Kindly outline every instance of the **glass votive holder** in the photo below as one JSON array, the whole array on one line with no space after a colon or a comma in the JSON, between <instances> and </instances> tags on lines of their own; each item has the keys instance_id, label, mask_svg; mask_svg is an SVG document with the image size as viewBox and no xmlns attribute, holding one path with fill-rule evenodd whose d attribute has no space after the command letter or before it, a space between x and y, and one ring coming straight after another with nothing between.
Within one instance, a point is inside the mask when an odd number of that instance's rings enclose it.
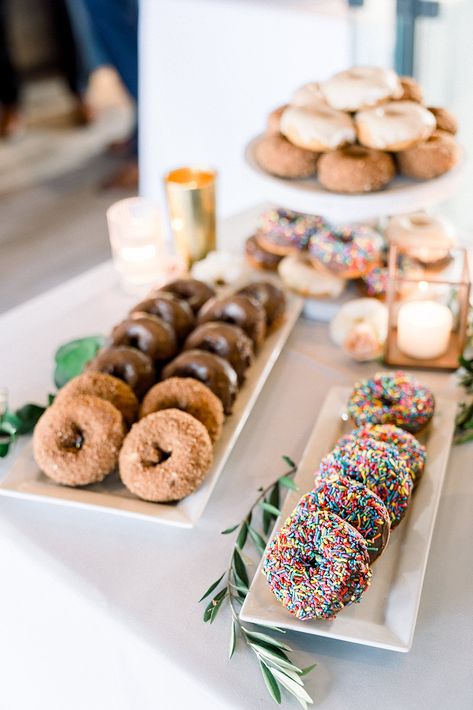
<instances>
[{"instance_id":1,"label":"glass votive holder","mask_svg":"<svg viewBox=\"0 0 473 710\"><path fill-rule=\"evenodd\" d=\"M152 202L140 197L134 197L121 200L110 206L107 211L107 220L114 266L119 274L122 287L129 293L138 294L147 287L154 284L163 284L175 275L179 275L185 270L181 260L169 253L166 247L163 226L160 212Z\"/></svg>"}]
</instances>

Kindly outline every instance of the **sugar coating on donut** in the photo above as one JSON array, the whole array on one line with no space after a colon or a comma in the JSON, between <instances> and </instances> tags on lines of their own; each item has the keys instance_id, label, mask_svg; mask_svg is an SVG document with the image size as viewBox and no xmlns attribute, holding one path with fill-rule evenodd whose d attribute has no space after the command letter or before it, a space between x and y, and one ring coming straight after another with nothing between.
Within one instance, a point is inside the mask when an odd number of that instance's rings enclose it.
<instances>
[{"instance_id":1,"label":"sugar coating on donut","mask_svg":"<svg viewBox=\"0 0 473 710\"><path fill-rule=\"evenodd\" d=\"M126 423L129 427L137 418L139 404L136 396L130 386L122 380L102 372L87 371L72 379L59 390L55 398L55 404L59 404L68 399L81 395L92 395L108 401L113 405L121 412Z\"/></svg>"},{"instance_id":2,"label":"sugar coating on donut","mask_svg":"<svg viewBox=\"0 0 473 710\"><path fill-rule=\"evenodd\" d=\"M154 502L170 502L180 500L194 491L202 482L212 463L212 444L207 430L203 424L188 413L173 408L150 414L135 424L126 437L119 455L119 470L122 481L129 490L140 498Z\"/></svg>"},{"instance_id":3,"label":"sugar coating on donut","mask_svg":"<svg viewBox=\"0 0 473 710\"><path fill-rule=\"evenodd\" d=\"M222 402L209 388L199 381L192 378L171 377L153 386L145 396L140 409L140 419L154 412L170 409L177 409L188 413L201 422L206 428L213 443L217 441L221 434L224 417Z\"/></svg>"},{"instance_id":4,"label":"sugar coating on donut","mask_svg":"<svg viewBox=\"0 0 473 710\"><path fill-rule=\"evenodd\" d=\"M358 145L344 147L322 155L318 163L318 177L321 184L325 189L335 192L359 194L381 190L394 178L396 170L394 160L388 153Z\"/></svg>"},{"instance_id":5,"label":"sugar coating on donut","mask_svg":"<svg viewBox=\"0 0 473 710\"><path fill-rule=\"evenodd\" d=\"M119 410L108 401L92 395L78 395L54 404L43 413L34 430L33 441L34 458L39 467L48 477L61 484L71 486L83 486L101 481L116 468L119 453L125 433L123 418Z\"/></svg>"},{"instance_id":6,"label":"sugar coating on donut","mask_svg":"<svg viewBox=\"0 0 473 710\"><path fill-rule=\"evenodd\" d=\"M400 82L403 92L399 99L400 100L410 101L414 101L419 103L423 103L423 93L422 89L420 85L413 77L405 76L399 77Z\"/></svg>"},{"instance_id":7,"label":"sugar coating on donut","mask_svg":"<svg viewBox=\"0 0 473 710\"><path fill-rule=\"evenodd\" d=\"M306 249L311 236L327 223L321 215L309 215L281 208L267 210L258 217L257 227L258 243L272 253L280 255L285 255Z\"/></svg>"},{"instance_id":8,"label":"sugar coating on donut","mask_svg":"<svg viewBox=\"0 0 473 710\"><path fill-rule=\"evenodd\" d=\"M319 482L314 489L302 497L298 505L299 509L305 509L312 514L319 509L330 510L354 527L364 538L367 542L369 557L371 563L382 553L389 539L390 527L390 520L386 507L379 497L363 484L347 477L336 475Z\"/></svg>"},{"instance_id":9,"label":"sugar coating on donut","mask_svg":"<svg viewBox=\"0 0 473 710\"><path fill-rule=\"evenodd\" d=\"M273 593L288 611L302 621L317 618L330 619L350 603L357 602L370 583L371 575L366 542L360 533L338 516L327 510L310 511L297 507L268 545L263 558L262 571Z\"/></svg>"},{"instance_id":10,"label":"sugar coating on donut","mask_svg":"<svg viewBox=\"0 0 473 710\"><path fill-rule=\"evenodd\" d=\"M409 177L428 180L439 176L454 168L460 160L460 152L458 144L453 135L444 131L436 130L426 141L397 153L396 158L400 172Z\"/></svg>"},{"instance_id":11,"label":"sugar coating on donut","mask_svg":"<svg viewBox=\"0 0 473 710\"><path fill-rule=\"evenodd\" d=\"M383 239L377 231L366 225L346 225L338 228L320 228L310 239L308 248L310 256L335 273L346 278L357 278L367 272L374 265L379 262L383 245Z\"/></svg>"},{"instance_id":12,"label":"sugar coating on donut","mask_svg":"<svg viewBox=\"0 0 473 710\"><path fill-rule=\"evenodd\" d=\"M262 169L269 173L278 177L287 178L305 178L310 177L316 174L319 153L296 145L292 143L283 136L278 133L270 133L260 139L255 149L255 156L256 160Z\"/></svg>"},{"instance_id":13,"label":"sugar coating on donut","mask_svg":"<svg viewBox=\"0 0 473 710\"><path fill-rule=\"evenodd\" d=\"M434 414L435 402L432 392L427 388L419 384L416 379L401 371L378 373L373 377L356 383L348 402L348 413L357 425L372 424L393 424L413 433L420 431L428 424Z\"/></svg>"},{"instance_id":14,"label":"sugar coating on donut","mask_svg":"<svg viewBox=\"0 0 473 710\"><path fill-rule=\"evenodd\" d=\"M287 108L288 104L284 104L271 111L268 116L267 123L267 133L276 135L280 134L280 127L281 117L283 112Z\"/></svg>"},{"instance_id":15,"label":"sugar coating on donut","mask_svg":"<svg viewBox=\"0 0 473 710\"><path fill-rule=\"evenodd\" d=\"M458 132L458 122L455 116L448 110L442 107L428 107L428 110L435 116L437 129L440 130L445 131L454 135Z\"/></svg>"},{"instance_id":16,"label":"sugar coating on donut","mask_svg":"<svg viewBox=\"0 0 473 710\"><path fill-rule=\"evenodd\" d=\"M308 256L304 254L286 256L281 262L278 269L281 278L285 286L290 289L303 296L310 298L323 298L327 297L338 298L344 290L346 285L346 281L331 272L322 265L318 265L311 262Z\"/></svg>"},{"instance_id":17,"label":"sugar coating on donut","mask_svg":"<svg viewBox=\"0 0 473 710\"><path fill-rule=\"evenodd\" d=\"M339 474L348 476L364 484L382 500L388 511L392 527L396 526L403 518L409 505L413 486L413 482L406 462L400 459L396 448L375 439L367 438L360 440L351 440L342 446L337 446L321 461L318 475L322 479Z\"/></svg>"},{"instance_id":18,"label":"sugar coating on donut","mask_svg":"<svg viewBox=\"0 0 473 710\"><path fill-rule=\"evenodd\" d=\"M395 151L403 150L429 138L436 127L436 121L434 116L430 111L420 104L412 101L396 101L357 113L355 117L358 139L361 144L369 147L382 150Z\"/></svg>"},{"instance_id":19,"label":"sugar coating on donut","mask_svg":"<svg viewBox=\"0 0 473 710\"><path fill-rule=\"evenodd\" d=\"M345 111L356 111L362 108L374 106L390 98L398 98L402 96L403 90L398 76L393 70L373 67L353 67L349 69L339 72L326 81L321 83L320 87L324 97L330 105L337 109Z\"/></svg>"},{"instance_id":20,"label":"sugar coating on donut","mask_svg":"<svg viewBox=\"0 0 473 710\"><path fill-rule=\"evenodd\" d=\"M341 111L336 110L322 101L319 105L303 106L290 106L282 113L280 127L281 133L293 144L307 150L318 151L326 151L335 149L343 145L356 142L356 130L351 116Z\"/></svg>"}]
</instances>

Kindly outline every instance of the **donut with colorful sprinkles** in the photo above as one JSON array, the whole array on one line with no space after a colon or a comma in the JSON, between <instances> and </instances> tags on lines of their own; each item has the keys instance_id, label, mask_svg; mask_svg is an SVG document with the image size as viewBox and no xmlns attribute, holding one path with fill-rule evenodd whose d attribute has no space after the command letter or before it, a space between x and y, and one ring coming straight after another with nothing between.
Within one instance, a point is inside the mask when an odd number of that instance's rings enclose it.
<instances>
[{"instance_id":1,"label":"donut with colorful sprinkles","mask_svg":"<svg viewBox=\"0 0 473 710\"><path fill-rule=\"evenodd\" d=\"M323 217L315 215L308 215L284 209L272 209L262 214L259 219L257 227L257 235L258 243L269 252L275 254L283 256L306 249L310 238L314 234L325 225Z\"/></svg>"},{"instance_id":2,"label":"donut with colorful sprinkles","mask_svg":"<svg viewBox=\"0 0 473 710\"><path fill-rule=\"evenodd\" d=\"M383 239L377 231L366 225L347 225L340 228L323 227L310 237L308 248L311 258L322 264L334 273L343 278L352 279L361 277L369 271L372 267L380 262L383 245Z\"/></svg>"},{"instance_id":3,"label":"donut with colorful sprinkles","mask_svg":"<svg viewBox=\"0 0 473 710\"><path fill-rule=\"evenodd\" d=\"M371 564L382 553L388 541L390 532L390 519L386 507L379 497L364 485L348 477L336 475L322 480L315 489L303 496L298 505L298 509L306 509L312 514L319 509L330 510L349 523L364 537L368 545L368 552Z\"/></svg>"},{"instance_id":4,"label":"donut with colorful sprinkles","mask_svg":"<svg viewBox=\"0 0 473 710\"><path fill-rule=\"evenodd\" d=\"M316 618L331 619L348 604L359 601L362 594L370 584L371 576L367 543L361 534L348 523L329 510L310 511L305 507L297 507L267 547L263 560L262 571L274 595L289 612L302 621Z\"/></svg>"},{"instance_id":5,"label":"donut with colorful sprinkles","mask_svg":"<svg viewBox=\"0 0 473 710\"><path fill-rule=\"evenodd\" d=\"M435 398L428 388L422 386L412 377L402 371L391 372L377 373L374 377L361 381L356 384L348 402L348 413L357 425L374 424L393 424L410 432L415 433L421 430L430 422L435 410Z\"/></svg>"},{"instance_id":6,"label":"donut with colorful sprinkles","mask_svg":"<svg viewBox=\"0 0 473 710\"><path fill-rule=\"evenodd\" d=\"M413 483L408 466L399 456L397 448L371 438L367 438L359 440L353 439L341 446L336 446L331 453L322 459L319 471L316 475L316 486L320 479L331 478L335 475L345 475L362 483L375 493L384 503L389 513L392 528L399 524L407 510L411 497Z\"/></svg>"}]
</instances>

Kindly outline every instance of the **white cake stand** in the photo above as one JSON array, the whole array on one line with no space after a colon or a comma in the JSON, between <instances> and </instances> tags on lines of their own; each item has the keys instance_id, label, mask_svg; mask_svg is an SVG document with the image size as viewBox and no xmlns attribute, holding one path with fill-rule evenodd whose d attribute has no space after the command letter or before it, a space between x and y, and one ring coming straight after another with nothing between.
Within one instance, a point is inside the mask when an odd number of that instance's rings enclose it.
<instances>
[{"instance_id":1,"label":"white cake stand","mask_svg":"<svg viewBox=\"0 0 473 710\"><path fill-rule=\"evenodd\" d=\"M260 168L255 159L255 148L263 136L259 135L250 142L245 149L245 158L248 165L259 180L262 187L265 191L268 201L286 208L308 214L320 214L333 223L355 222L376 219L382 216L400 214L425 209L450 198L457 190L465 169L466 160L464 150L460 162L455 169L437 178L427 181L418 181L397 176L383 191L359 195L349 195L332 193L324 189L315 178L292 180L271 176Z\"/></svg>"}]
</instances>

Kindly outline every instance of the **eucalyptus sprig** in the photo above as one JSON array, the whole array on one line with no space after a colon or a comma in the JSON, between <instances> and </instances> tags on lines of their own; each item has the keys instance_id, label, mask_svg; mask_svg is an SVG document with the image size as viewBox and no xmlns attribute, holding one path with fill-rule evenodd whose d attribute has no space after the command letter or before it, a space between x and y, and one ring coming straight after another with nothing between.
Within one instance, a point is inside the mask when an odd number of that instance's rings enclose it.
<instances>
[{"instance_id":1,"label":"eucalyptus sprig","mask_svg":"<svg viewBox=\"0 0 473 710\"><path fill-rule=\"evenodd\" d=\"M460 367L460 383L464 388L467 394L467 399L461 402L459 406L455 422L456 426L454 442L459 445L473 440L473 357L469 358L462 356L459 361Z\"/></svg>"},{"instance_id":2,"label":"eucalyptus sprig","mask_svg":"<svg viewBox=\"0 0 473 710\"><path fill-rule=\"evenodd\" d=\"M298 668L287 655L293 651L289 646L265 632L269 629L280 634L286 633L277 627L255 627L260 630L249 629L242 624L239 617L239 610L249 591L250 582L247 566L249 562L242 551L250 539L259 556L264 553L268 538L269 532L280 513L280 500L283 489L298 490L292 478L297 470L296 464L287 456L282 457L290 468L284 475L280 476L267 487L258 489L258 496L241 522L222 531L224 535L235 533L236 537L227 569L206 591L198 602L201 602L218 590L206 607L203 616L204 622L213 623L224 603L227 602L231 611L231 627L229 653L229 659L233 656L239 636L255 655L268 691L275 702L281 704L282 687L297 700L304 709L313 701L305 690L302 678L316 667ZM255 513L261 513L262 533L257 530L254 524Z\"/></svg>"}]
</instances>

